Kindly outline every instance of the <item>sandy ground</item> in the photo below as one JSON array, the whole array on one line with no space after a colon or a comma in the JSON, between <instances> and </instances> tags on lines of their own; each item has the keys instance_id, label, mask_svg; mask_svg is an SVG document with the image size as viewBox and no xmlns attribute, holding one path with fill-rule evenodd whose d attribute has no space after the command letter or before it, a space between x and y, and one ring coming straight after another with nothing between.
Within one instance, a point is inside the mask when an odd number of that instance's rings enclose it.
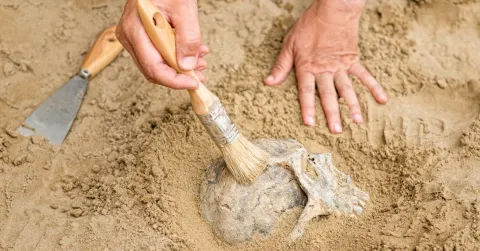
<instances>
[{"instance_id":1,"label":"sandy ground","mask_svg":"<svg viewBox=\"0 0 480 251\"><path fill-rule=\"evenodd\" d=\"M263 87L262 80L275 60L283 37L298 16L308 4L308 0L295 1L293 10L284 7L282 1L260 0L199 0L200 16L204 39L213 52L209 56L208 85L220 98L245 135L252 138L295 138L304 144L310 152L333 152L335 165L353 178L358 186L370 193L372 199L364 213L359 218L323 217L311 222L304 237L292 245L284 241L301 210L292 211L282 220L278 229L269 239L259 236L249 243L232 246L219 241L199 214L199 188L206 168L220 154L195 117L185 93L146 83L128 55L124 53L108 68L92 81L72 131L61 149L52 147L40 138L21 138L13 131L32 110L77 71L91 43L102 30L116 23L121 13L124 1L116 0L23 1L1 0L0 9L0 250L413 250L480 250L480 0L460 0L440 1L370 0L362 20L360 46L362 59L390 94L392 100L385 106L376 105L363 86L356 85L368 123L357 127L349 118L346 105L342 104L345 131L340 137L328 134L323 117L319 117L319 126L308 128L302 125L293 73L281 87Z\"/></svg>"}]
</instances>

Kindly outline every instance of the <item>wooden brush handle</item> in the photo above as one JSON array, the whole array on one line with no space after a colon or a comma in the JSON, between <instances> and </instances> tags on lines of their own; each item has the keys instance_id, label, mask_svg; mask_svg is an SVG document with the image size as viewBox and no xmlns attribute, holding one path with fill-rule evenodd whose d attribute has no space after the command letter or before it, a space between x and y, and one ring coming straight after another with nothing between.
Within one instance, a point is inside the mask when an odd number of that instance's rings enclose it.
<instances>
[{"instance_id":1,"label":"wooden brush handle","mask_svg":"<svg viewBox=\"0 0 480 251\"><path fill-rule=\"evenodd\" d=\"M103 70L107 66L118 56L123 49L115 34L116 26L114 26L104 31L96 41L82 64L82 69L87 70L91 75L89 76L93 77Z\"/></svg>"},{"instance_id":2,"label":"wooden brush handle","mask_svg":"<svg viewBox=\"0 0 480 251\"><path fill-rule=\"evenodd\" d=\"M168 65L180 73L188 75L196 79L199 84L199 88L196 90L189 90L190 97L192 106L196 114L200 115L204 115L208 113L208 109L218 98L212 93L201 83L193 70L185 72L180 69L177 60L176 51L175 34L171 26L159 10L152 2L151 0L137 0L137 7L144 27L148 35L162 57Z\"/></svg>"}]
</instances>

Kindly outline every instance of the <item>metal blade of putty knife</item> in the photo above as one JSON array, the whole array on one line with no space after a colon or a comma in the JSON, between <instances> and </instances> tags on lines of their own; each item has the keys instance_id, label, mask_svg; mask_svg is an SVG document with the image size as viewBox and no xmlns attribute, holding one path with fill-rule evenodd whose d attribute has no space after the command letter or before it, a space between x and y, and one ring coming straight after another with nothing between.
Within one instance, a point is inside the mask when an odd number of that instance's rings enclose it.
<instances>
[{"instance_id":1,"label":"metal blade of putty knife","mask_svg":"<svg viewBox=\"0 0 480 251\"><path fill-rule=\"evenodd\" d=\"M65 84L32 112L17 130L21 135L26 136L40 135L47 139L51 143L57 145L61 145L69 132L79 110L88 87L89 79L93 77L107 66L119 55L123 48L116 38L115 33L116 27L111 27L102 33L93 46L82 65L80 73Z\"/></svg>"},{"instance_id":2,"label":"metal blade of putty knife","mask_svg":"<svg viewBox=\"0 0 480 251\"><path fill-rule=\"evenodd\" d=\"M24 136L40 135L46 138L51 144L61 144L64 140L70 129L75 119L88 86L88 79L80 76L75 76L58 90L48 99L37 108L25 121L18 129L19 133Z\"/></svg>"}]
</instances>

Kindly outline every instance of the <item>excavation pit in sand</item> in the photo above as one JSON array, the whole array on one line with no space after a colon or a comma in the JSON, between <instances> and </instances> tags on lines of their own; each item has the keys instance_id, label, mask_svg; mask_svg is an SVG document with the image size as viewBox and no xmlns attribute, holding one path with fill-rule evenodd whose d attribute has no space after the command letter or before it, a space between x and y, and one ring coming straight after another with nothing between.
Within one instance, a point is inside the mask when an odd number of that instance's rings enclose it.
<instances>
[{"instance_id":1,"label":"excavation pit in sand","mask_svg":"<svg viewBox=\"0 0 480 251\"><path fill-rule=\"evenodd\" d=\"M346 215L358 215L362 213L365 202L369 200L368 194L358 189L349 177L334 167L330 153L320 154L309 154L302 144L294 140L283 140L261 139L253 142L271 154L266 170L254 183L246 185L238 184L227 170L225 162L221 159L209 167L204 181L201 188L201 208L203 217L210 223L216 236L229 243L238 243L248 241L256 234L267 236L273 231L280 217L285 213L297 207L302 207L303 211L288 238L291 242L302 236L309 221L315 217L336 213ZM313 171L315 177L306 173L310 170Z\"/></svg>"},{"instance_id":2,"label":"excavation pit in sand","mask_svg":"<svg viewBox=\"0 0 480 251\"><path fill-rule=\"evenodd\" d=\"M372 197L361 217L318 217L309 222L303 236L290 244L286 240L306 204L289 209L279 218L270 234L257 233L251 240L231 246L212 233L212 225L204 220L200 206L199 190L207 167L221 155L188 105L188 96L147 82L126 51L92 82L73 129L61 149L50 149L47 142L21 137L14 131L31 111L76 71L91 43L103 29L115 24L120 16L126 1L107 0L31 1L2 0L0 4L0 21L10 25L0 25L0 250L188 250L229 251L346 250L480 250L480 104L478 84L480 73L479 4L477 0L454 1L368 1L359 28L359 44L360 60L387 91L390 100L386 106L378 106L365 87L354 81L365 123L357 127L351 120L348 106L341 98L339 107L344 131L342 135L330 135L317 96L316 103L317 127L303 127L295 75L291 74L283 84L273 87L263 85L263 81L278 57L285 35L312 0L289 1L295 7L291 13L281 10L280 1L266 0L252 1L198 0L203 41L213 52L205 57L210 67L205 74L208 86L219 96L234 121L246 137L295 138L311 152L331 152L336 167L349 174L357 185Z\"/></svg>"}]
</instances>

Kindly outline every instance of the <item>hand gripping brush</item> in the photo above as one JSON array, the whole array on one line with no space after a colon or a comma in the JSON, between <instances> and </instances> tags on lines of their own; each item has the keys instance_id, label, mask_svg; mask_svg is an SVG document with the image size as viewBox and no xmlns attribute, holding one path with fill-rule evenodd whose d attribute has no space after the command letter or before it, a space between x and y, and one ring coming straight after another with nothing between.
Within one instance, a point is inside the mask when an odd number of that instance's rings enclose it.
<instances>
[{"instance_id":1,"label":"hand gripping brush","mask_svg":"<svg viewBox=\"0 0 480 251\"><path fill-rule=\"evenodd\" d=\"M196 90L189 90L190 99L194 111L222 153L225 161L229 170L235 179L240 183L248 183L254 181L265 169L269 155L266 151L257 147L241 134L229 117L219 99L200 82L194 71L185 72L180 69L177 63L175 41L175 34L172 28L162 14L150 0L138 0L137 3L139 14L146 32L166 63L178 72L191 76L198 81L200 87Z\"/></svg>"}]
</instances>

